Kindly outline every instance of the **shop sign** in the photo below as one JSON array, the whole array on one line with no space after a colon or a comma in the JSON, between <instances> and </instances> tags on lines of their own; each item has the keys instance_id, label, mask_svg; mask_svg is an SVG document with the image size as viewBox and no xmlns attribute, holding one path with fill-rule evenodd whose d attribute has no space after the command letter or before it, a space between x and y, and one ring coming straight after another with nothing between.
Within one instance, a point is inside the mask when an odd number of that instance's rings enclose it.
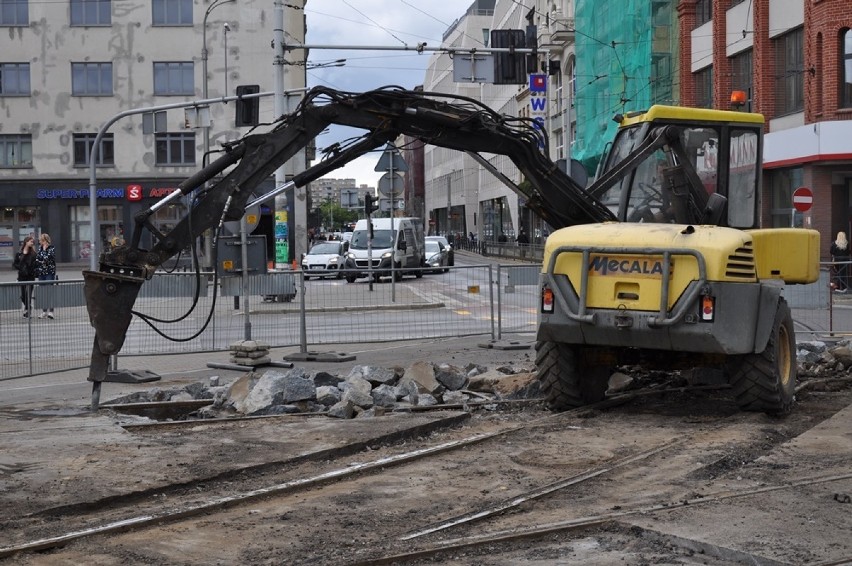
<instances>
[{"instance_id":1,"label":"shop sign","mask_svg":"<svg viewBox=\"0 0 852 566\"><path fill-rule=\"evenodd\" d=\"M81 189L65 189L61 188L55 189L49 189L43 188L37 189L36 194L37 199L44 200L61 199L59 200L72 199L88 199L91 191L87 188ZM122 188L101 188L96 191L97 198L124 198L126 191Z\"/></svg>"}]
</instances>

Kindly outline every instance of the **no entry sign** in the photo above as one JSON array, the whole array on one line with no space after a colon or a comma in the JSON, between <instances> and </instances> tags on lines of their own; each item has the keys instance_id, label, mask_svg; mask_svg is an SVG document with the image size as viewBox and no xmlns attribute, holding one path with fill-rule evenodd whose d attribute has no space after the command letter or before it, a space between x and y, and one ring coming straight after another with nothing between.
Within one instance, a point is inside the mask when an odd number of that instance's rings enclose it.
<instances>
[{"instance_id":1,"label":"no entry sign","mask_svg":"<svg viewBox=\"0 0 852 566\"><path fill-rule=\"evenodd\" d=\"M795 190L793 194L793 205L796 210L802 212L808 211L811 207L813 203L813 194L810 188L804 187L800 187Z\"/></svg>"}]
</instances>

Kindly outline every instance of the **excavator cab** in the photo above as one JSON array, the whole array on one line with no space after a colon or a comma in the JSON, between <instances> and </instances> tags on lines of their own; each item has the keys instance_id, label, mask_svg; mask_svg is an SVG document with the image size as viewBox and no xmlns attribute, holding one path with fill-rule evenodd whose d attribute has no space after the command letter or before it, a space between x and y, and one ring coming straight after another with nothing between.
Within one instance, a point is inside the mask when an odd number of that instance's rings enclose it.
<instances>
[{"instance_id":1,"label":"excavator cab","mask_svg":"<svg viewBox=\"0 0 852 566\"><path fill-rule=\"evenodd\" d=\"M745 229L759 227L762 141L764 118L759 114L654 105L648 111L616 116L620 128L605 158L601 176L589 189L620 221L689 224L709 224Z\"/></svg>"}]
</instances>

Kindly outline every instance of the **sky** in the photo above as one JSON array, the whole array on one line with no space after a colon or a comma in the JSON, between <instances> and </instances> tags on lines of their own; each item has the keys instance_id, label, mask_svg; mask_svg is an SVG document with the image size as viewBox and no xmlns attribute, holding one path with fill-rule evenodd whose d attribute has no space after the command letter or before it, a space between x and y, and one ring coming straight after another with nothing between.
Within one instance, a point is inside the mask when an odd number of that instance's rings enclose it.
<instances>
[{"instance_id":1,"label":"sky","mask_svg":"<svg viewBox=\"0 0 852 566\"><path fill-rule=\"evenodd\" d=\"M439 47L443 33L467 10L473 0L308 0L305 10L307 25L306 45L341 46L341 49L311 49L308 59L307 82L309 87L321 85L344 91L361 92L389 85L395 85L410 88L423 84L431 52L421 54L411 51L369 51L344 49L349 46L412 47L425 42L429 48ZM373 171L379 158L378 154L368 154L326 175L333 178L355 178L357 183L375 187L382 173ZM319 149L356 134L360 131L339 127L331 127L328 133L317 137L318 157ZM333 62L339 59L347 60L342 67L309 68L313 65Z\"/></svg>"}]
</instances>

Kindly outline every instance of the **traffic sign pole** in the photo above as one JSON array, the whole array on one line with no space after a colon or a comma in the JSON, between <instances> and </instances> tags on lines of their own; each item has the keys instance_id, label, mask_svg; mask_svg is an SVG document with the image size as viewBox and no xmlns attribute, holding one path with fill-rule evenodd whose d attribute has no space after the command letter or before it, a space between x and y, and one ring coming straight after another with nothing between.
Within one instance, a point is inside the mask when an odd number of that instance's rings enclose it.
<instances>
[{"instance_id":1,"label":"traffic sign pole","mask_svg":"<svg viewBox=\"0 0 852 566\"><path fill-rule=\"evenodd\" d=\"M397 180L403 180L395 171L406 172L408 167L397 148L390 143L388 143L374 170L388 172L379 179L379 191L383 194L387 193L390 198L390 211L392 243L391 262L391 301L395 302L396 297L395 293L396 271L395 260L397 252L396 246L395 213L396 208L395 201L398 188Z\"/></svg>"}]
</instances>

